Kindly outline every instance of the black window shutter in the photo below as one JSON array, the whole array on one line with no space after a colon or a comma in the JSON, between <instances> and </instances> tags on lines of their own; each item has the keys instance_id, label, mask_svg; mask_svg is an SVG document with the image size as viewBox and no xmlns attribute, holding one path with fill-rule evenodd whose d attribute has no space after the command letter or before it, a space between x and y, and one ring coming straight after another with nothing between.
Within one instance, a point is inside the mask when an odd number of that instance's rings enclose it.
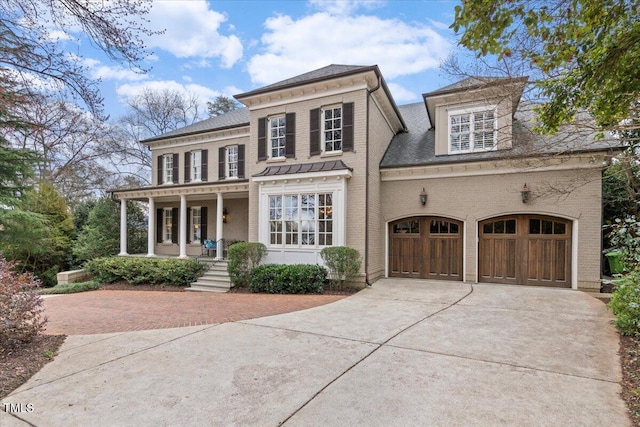
<instances>
[{"instance_id":1,"label":"black window shutter","mask_svg":"<svg viewBox=\"0 0 640 427\"><path fill-rule=\"evenodd\" d=\"M245 146L243 143L242 145L238 145L238 178L244 178L245 172Z\"/></svg>"},{"instance_id":2,"label":"black window shutter","mask_svg":"<svg viewBox=\"0 0 640 427\"><path fill-rule=\"evenodd\" d=\"M354 102L343 104L343 133L342 137L343 141L343 151L354 151L354 135L353 131L354 111Z\"/></svg>"},{"instance_id":3,"label":"black window shutter","mask_svg":"<svg viewBox=\"0 0 640 427\"><path fill-rule=\"evenodd\" d=\"M201 210L201 222L200 226L201 232L201 242L202 244L206 238L207 240L207 220L208 222L207 215L207 207L202 207Z\"/></svg>"},{"instance_id":4,"label":"black window shutter","mask_svg":"<svg viewBox=\"0 0 640 427\"><path fill-rule=\"evenodd\" d=\"M219 164L218 172L219 172L218 176L219 180L224 180L226 176L225 164L226 164L225 160L226 154L226 148L224 147L220 147L219 150L219 160L218 164Z\"/></svg>"},{"instance_id":5,"label":"black window shutter","mask_svg":"<svg viewBox=\"0 0 640 427\"><path fill-rule=\"evenodd\" d=\"M179 160L179 156L176 152L176 154L173 154L173 172L172 170L173 176L173 183L178 183L179 181L179 175L178 177L179 169L179 163L178 165Z\"/></svg>"},{"instance_id":6,"label":"black window shutter","mask_svg":"<svg viewBox=\"0 0 640 427\"><path fill-rule=\"evenodd\" d=\"M163 209L159 208L161 209L157 209L156 214L156 242L158 243L162 243L163 241Z\"/></svg>"},{"instance_id":7,"label":"black window shutter","mask_svg":"<svg viewBox=\"0 0 640 427\"><path fill-rule=\"evenodd\" d=\"M187 152L185 153L184 162L184 182L186 183L190 182L190 169L191 157L192 153L191 152Z\"/></svg>"},{"instance_id":8,"label":"black window shutter","mask_svg":"<svg viewBox=\"0 0 640 427\"><path fill-rule=\"evenodd\" d=\"M187 208L187 243L190 243L191 241L191 208Z\"/></svg>"},{"instance_id":9,"label":"black window shutter","mask_svg":"<svg viewBox=\"0 0 640 427\"><path fill-rule=\"evenodd\" d=\"M157 185L159 185L163 184L163 159L164 159L163 155L159 155L157 161Z\"/></svg>"},{"instance_id":10,"label":"black window shutter","mask_svg":"<svg viewBox=\"0 0 640 427\"><path fill-rule=\"evenodd\" d=\"M208 181L208 150L206 149L201 151L201 180L204 181Z\"/></svg>"},{"instance_id":11,"label":"black window shutter","mask_svg":"<svg viewBox=\"0 0 640 427\"><path fill-rule=\"evenodd\" d=\"M320 146L320 109L311 109L310 112L310 156L318 155L321 153Z\"/></svg>"},{"instance_id":12,"label":"black window shutter","mask_svg":"<svg viewBox=\"0 0 640 427\"><path fill-rule=\"evenodd\" d=\"M285 132L286 130L285 139L285 157L290 158L295 158L295 113L287 113L285 117Z\"/></svg>"},{"instance_id":13,"label":"black window shutter","mask_svg":"<svg viewBox=\"0 0 640 427\"><path fill-rule=\"evenodd\" d=\"M260 118L258 121L258 161L267 159L267 143L266 130L267 123L266 118Z\"/></svg>"},{"instance_id":14,"label":"black window shutter","mask_svg":"<svg viewBox=\"0 0 640 427\"><path fill-rule=\"evenodd\" d=\"M172 220L171 235L171 239L172 243L178 243L178 234L180 221L179 220L179 209L177 208L172 208Z\"/></svg>"}]
</instances>

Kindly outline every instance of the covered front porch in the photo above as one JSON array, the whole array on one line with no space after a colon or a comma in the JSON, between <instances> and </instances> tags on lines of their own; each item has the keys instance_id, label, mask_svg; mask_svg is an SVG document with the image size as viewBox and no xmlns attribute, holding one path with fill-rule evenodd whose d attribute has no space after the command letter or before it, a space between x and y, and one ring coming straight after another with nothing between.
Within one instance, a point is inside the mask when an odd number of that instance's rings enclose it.
<instances>
[{"instance_id":1,"label":"covered front porch","mask_svg":"<svg viewBox=\"0 0 640 427\"><path fill-rule=\"evenodd\" d=\"M121 201L133 200L148 203L148 246L147 257L166 256L183 258L192 257L202 257L216 259L224 259L226 255L226 247L230 241L248 241L248 181L234 183L216 184L174 185L163 187L151 187L136 189L118 190L112 191L113 197ZM120 242L120 256L129 255L127 251L127 203L121 203ZM209 247L205 248L205 242L209 243Z\"/></svg>"}]
</instances>

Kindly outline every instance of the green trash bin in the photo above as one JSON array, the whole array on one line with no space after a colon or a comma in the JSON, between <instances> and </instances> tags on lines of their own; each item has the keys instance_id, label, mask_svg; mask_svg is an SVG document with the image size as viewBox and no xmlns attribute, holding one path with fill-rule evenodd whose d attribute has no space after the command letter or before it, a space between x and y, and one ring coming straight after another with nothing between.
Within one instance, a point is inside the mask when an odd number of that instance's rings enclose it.
<instances>
[{"instance_id":1,"label":"green trash bin","mask_svg":"<svg viewBox=\"0 0 640 427\"><path fill-rule=\"evenodd\" d=\"M619 274L623 273L624 267L622 260L622 252L618 250L614 250L604 254L607 258L609 264L610 270L612 274Z\"/></svg>"}]
</instances>

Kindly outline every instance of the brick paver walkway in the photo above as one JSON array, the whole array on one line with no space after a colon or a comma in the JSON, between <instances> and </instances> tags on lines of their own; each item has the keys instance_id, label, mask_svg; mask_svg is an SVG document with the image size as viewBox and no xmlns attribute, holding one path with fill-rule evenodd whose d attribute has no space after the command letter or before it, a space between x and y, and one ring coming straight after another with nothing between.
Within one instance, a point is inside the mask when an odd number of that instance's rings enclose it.
<instances>
[{"instance_id":1,"label":"brick paver walkway","mask_svg":"<svg viewBox=\"0 0 640 427\"><path fill-rule=\"evenodd\" d=\"M92 334L178 327L236 321L296 311L321 305L336 301L345 297L338 295L278 295L233 293L225 294L189 292L135 291L100 290L52 297L44 299L45 314L48 318L46 333L74 335L83 334Z\"/></svg>"}]
</instances>

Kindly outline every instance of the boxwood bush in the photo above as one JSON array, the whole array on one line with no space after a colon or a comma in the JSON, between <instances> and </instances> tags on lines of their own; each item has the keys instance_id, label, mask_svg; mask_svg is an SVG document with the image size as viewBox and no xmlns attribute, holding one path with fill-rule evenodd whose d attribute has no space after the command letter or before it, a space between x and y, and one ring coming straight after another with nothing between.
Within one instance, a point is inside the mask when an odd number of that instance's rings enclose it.
<instances>
[{"instance_id":1,"label":"boxwood bush","mask_svg":"<svg viewBox=\"0 0 640 427\"><path fill-rule=\"evenodd\" d=\"M185 286L194 281L206 270L206 266L195 259L176 259L120 257L105 257L91 260L86 263L84 268L94 279L102 283L111 283L124 280L130 284L144 284L178 286Z\"/></svg>"},{"instance_id":2,"label":"boxwood bush","mask_svg":"<svg viewBox=\"0 0 640 427\"><path fill-rule=\"evenodd\" d=\"M354 248L343 246L334 246L323 248L320 254L327 268L329 269L331 282L342 288L345 283L351 282L358 276L362 262L360 253Z\"/></svg>"},{"instance_id":3,"label":"boxwood bush","mask_svg":"<svg viewBox=\"0 0 640 427\"><path fill-rule=\"evenodd\" d=\"M249 288L251 292L257 292L277 294L291 294L322 293L327 274L326 269L321 266L313 264L297 264L293 265L277 264L265 264L254 268L250 274L250 280Z\"/></svg>"},{"instance_id":4,"label":"boxwood bush","mask_svg":"<svg viewBox=\"0 0 640 427\"><path fill-rule=\"evenodd\" d=\"M616 316L615 325L623 335L640 336L640 270L636 269L622 276L615 280L616 286L609 303L609 307Z\"/></svg>"},{"instance_id":5,"label":"boxwood bush","mask_svg":"<svg viewBox=\"0 0 640 427\"><path fill-rule=\"evenodd\" d=\"M249 283L249 278L251 270L259 265L260 261L266 256L267 250L265 244L254 242L238 242L229 246L228 253L228 264L227 269L231 279L233 286L247 286Z\"/></svg>"}]
</instances>

